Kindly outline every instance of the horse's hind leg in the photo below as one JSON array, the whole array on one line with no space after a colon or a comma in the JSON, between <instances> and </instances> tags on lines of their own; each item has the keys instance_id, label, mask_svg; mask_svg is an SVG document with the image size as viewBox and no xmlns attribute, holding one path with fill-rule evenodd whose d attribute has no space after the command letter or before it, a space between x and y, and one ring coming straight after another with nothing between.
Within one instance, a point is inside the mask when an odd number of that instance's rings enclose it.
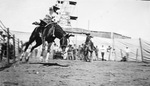
<instances>
[{"instance_id":1,"label":"horse's hind leg","mask_svg":"<svg viewBox=\"0 0 150 86\"><path fill-rule=\"evenodd\" d=\"M37 47L41 45L43 43L35 43L37 44L32 47L30 52L31 52Z\"/></svg>"},{"instance_id":2,"label":"horse's hind leg","mask_svg":"<svg viewBox=\"0 0 150 86\"><path fill-rule=\"evenodd\" d=\"M29 60L29 56L30 57L32 52L34 49L42 44L42 42L36 42L36 46L35 44L31 49L31 50L26 58L26 62L30 61Z\"/></svg>"},{"instance_id":3,"label":"horse's hind leg","mask_svg":"<svg viewBox=\"0 0 150 86\"><path fill-rule=\"evenodd\" d=\"M25 53L29 46L34 40L35 39L30 39L29 42L28 41L25 45L25 50L24 48L23 52L20 57L20 61L22 61L22 60L25 55ZM26 61L26 58L25 59Z\"/></svg>"}]
</instances>

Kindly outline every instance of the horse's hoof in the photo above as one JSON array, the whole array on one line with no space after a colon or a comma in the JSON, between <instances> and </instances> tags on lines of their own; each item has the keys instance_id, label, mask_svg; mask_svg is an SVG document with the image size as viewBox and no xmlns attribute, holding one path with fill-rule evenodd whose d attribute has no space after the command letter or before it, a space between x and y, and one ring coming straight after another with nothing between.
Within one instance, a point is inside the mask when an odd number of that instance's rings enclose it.
<instances>
[{"instance_id":1,"label":"horse's hoof","mask_svg":"<svg viewBox=\"0 0 150 86\"><path fill-rule=\"evenodd\" d=\"M29 61L29 57L28 59L25 59L25 62L28 62Z\"/></svg>"},{"instance_id":2,"label":"horse's hoof","mask_svg":"<svg viewBox=\"0 0 150 86\"><path fill-rule=\"evenodd\" d=\"M22 59L19 60L22 61Z\"/></svg>"}]
</instances>

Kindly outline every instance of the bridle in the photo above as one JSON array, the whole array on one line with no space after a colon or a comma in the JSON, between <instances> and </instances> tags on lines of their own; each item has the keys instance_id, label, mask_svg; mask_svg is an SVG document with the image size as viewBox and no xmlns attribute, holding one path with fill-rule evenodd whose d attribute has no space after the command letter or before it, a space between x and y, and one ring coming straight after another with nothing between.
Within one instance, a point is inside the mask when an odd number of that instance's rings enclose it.
<instances>
[{"instance_id":1,"label":"bridle","mask_svg":"<svg viewBox=\"0 0 150 86\"><path fill-rule=\"evenodd\" d=\"M60 42L62 39L62 45L60 45L60 47L66 47L68 45L63 45L65 42L65 40L64 39L67 34L64 35L60 38ZM68 41L66 37L67 42L71 41L68 39Z\"/></svg>"}]
</instances>

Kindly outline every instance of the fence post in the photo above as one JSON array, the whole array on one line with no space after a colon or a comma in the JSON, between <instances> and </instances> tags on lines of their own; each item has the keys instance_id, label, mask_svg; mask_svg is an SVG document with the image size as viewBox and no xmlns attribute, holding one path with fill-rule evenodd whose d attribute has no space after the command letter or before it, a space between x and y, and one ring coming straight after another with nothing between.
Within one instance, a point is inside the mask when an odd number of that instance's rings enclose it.
<instances>
[{"instance_id":1,"label":"fence post","mask_svg":"<svg viewBox=\"0 0 150 86\"><path fill-rule=\"evenodd\" d=\"M20 54L20 40L18 38L17 43L17 53L18 55L17 56L21 55Z\"/></svg>"},{"instance_id":2,"label":"fence post","mask_svg":"<svg viewBox=\"0 0 150 86\"><path fill-rule=\"evenodd\" d=\"M13 62L15 62L16 55L15 50L16 45L15 44L15 35L13 35Z\"/></svg>"},{"instance_id":3,"label":"fence post","mask_svg":"<svg viewBox=\"0 0 150 86\"><path fill-rule=\"evenodd\" d=\"M140 47L141 53L142 63L144 61L143 56L143 52L142 48L143 50L142 45L141 38L139 38Z\"/></svg>"},{"instance_id":4,"label":"fence post","mask_svg":"<svg viewBox=\"0 0 150 86\"><path fill-rule=\"evenodd\" d=\"M123 58L122 48L121 50L120 48L121 58Z\"/></svg>"},{"instance_id":5,"label":"fence post","mask_svg":"<svg viewBox=\"0 0 150 86\"><path fill-rule=\"evenodd\" d=\"M2 55L1 57L2 51L2 44L0 42L0 63L2 60ZM0 41L3 41L2 38L3 31L0 31L0 39L1 37Z\"/></svg>"},{"instance_id":6,"label":"fence post","mask_svg":"<svg viewBox=\"0 0 150 86\"><path fill-rule=\"evenodd\" d=\"M136 63L138 61L137 56L138 58L138 48L136 51Z\"/></svg>"},{"instance_id":7,"label":"fence post","mask_svg":"<svg viewBox=\"0 0 150 86\"><path fill-rule=\"evenodd\" d=\"M23 51L23 41L21 41L21 47L20 45L21 49L21 55Z\"/></svg>"},{"instance_id":8,"label":"fence post","mask_svg":"<svg viewBox=\"0 0 150 86\"><path fill-rule=\"evenodd\" d=\"M112 50L111 52L110 50L111 56L110 54L109 61L112 56L113 56L112 53L115 49L115 43L114 36L114 32L111 32L111 36L112 44L111 42ZM116 60L116 57L115 58Z\"/></svg>"},{"instance_id":9,"label":"fence post","mask_svg":"<svg viewBox=\"0 0 150 86\"><path fill-rule=\"evenodd\" d=\"M11 63L10 62L9 53L10 53L9 46L9 41L10 37L9 32L9 28L7 28L7 64Z\"/></svg>"}]
</instances>

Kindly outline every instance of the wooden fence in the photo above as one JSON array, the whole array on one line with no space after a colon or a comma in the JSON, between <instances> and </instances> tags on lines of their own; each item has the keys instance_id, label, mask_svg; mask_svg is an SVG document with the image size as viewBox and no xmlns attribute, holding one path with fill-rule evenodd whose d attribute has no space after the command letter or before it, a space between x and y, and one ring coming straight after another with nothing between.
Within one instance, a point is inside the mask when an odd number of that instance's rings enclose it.
<instances>
[{"instance_id":1,"label":"wooden fence","mask_svg":"<svg viewBox=\"0 0 150 86\"><path fill-rule=\"evenodd\" d=\"M7 64L11 63L10 62L10 57L12 57L13 58L11 62L15 62L20 53L20 49L21 47L22 41L16 38L14 33L13 35L8 27L7 29L1 21L0 22L1 23L0 25L1 31L0 32L1 40L0 38L1 44L0 43L1 47L0 50L1 50L0 54L2 54L2 51L4 51L2 48L2 44L5 43L7 44L6 47L7 45L6 49L7 47L6 52ZM3 59L3 55L0 55L0 63ZM13 47L12 51L9 50L11 50L10 47L11 43ZM11 53L9 52L12 52L12 55L10 55Z\"/></svg>"}]
</instances>

